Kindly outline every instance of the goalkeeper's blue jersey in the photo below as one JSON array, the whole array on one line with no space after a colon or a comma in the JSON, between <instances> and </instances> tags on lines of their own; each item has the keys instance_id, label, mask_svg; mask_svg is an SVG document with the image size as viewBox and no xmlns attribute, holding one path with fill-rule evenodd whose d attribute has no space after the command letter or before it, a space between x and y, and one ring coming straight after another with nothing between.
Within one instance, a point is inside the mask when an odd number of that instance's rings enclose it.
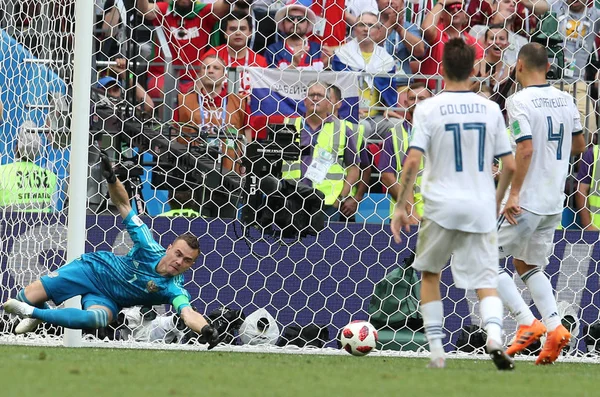
<instances>
[{"instance_id":1,"label":"goalkeeper's blue jersey","mask_svg":"<svg viewBox=\"0 0 600 397\"><path fill-rule=\"evenodd\" d=\"M120 256L104 251L83 254L80 259L87 266L83 268L90 270L90 275L97 288L120 307L127 307L139 305L151 305L171 303L179 314L183 307L189 306L190 295L183 286L184 281L183 274L172 277L159 275L156 270L156 266L166 253L165 249L155 241L150 230L133 211L122 221L135 245L126 256Z\"/></svg>"}]
</instances>

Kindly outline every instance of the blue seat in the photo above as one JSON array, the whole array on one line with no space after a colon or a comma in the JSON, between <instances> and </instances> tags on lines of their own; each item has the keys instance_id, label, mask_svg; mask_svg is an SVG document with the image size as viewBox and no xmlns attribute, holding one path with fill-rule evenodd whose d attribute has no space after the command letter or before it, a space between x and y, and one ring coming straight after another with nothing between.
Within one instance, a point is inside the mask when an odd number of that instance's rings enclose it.
<instances>
[{"instance_id":1,"label":"blue seat","mask_svg":"<svg viewBox=\"0 0 600 397\"><path fill-rule=\"evenodd\" d=\"M358 210L355 217L357 222L362 223L362 222L380 224L389 222L390 200L387 194L376 193L372 193L364 196L362 201L359 204Z\"/></svg>"}]
</instances>

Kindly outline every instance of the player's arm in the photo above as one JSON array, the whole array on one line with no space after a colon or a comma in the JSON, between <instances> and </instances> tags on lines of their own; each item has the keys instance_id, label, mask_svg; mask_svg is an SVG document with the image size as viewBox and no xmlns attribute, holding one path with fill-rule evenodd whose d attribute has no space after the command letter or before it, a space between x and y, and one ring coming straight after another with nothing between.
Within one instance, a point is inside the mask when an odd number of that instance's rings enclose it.
<instances>
[{"instance_id":1,"label":"player's arm","mask_svg":"<svg viewBox=\"0 0 600 397\"><path fill-rule=\"evenodd\" d=\"M502 201L508 188L509 187L516 168L516 164L515 159L512 153L508 153L503 156L499 157L502 162L502 171L500 174L496 191L497 213L499 213Z\"/></svg>"},{"instance_id":2,"label":"player's arm","mask_svg":"<svg viewBox=\"0 0 600 397\"><path fill-rule=\"evenodd\" d=\"M188 306L181 309L181 313L180 315L184 322L186 326L200 335L204 337L206 341L209 345L209 350L216 346L219 342L219 335L217 330L211 325L210 325L202 315L191 308L191 306Z\"/></svg>"},{"instance_id":3,"label":"player's arm","mask_svg":"<svg viewBox=\"0 0 600 397\"><path fill-rule=\"evenodd\" d=\"M584 152L586 147L586 144L584 136L583 131L580 131L572 135L572 143L571 156L577 156Z\"/></svg>"},{"instance_id":4,"label":"player's arm","mask_svg":"<svg viewBox=\"0 0 600 397\"><path fill-rule=\"evenodd\" d=\"M129 200L128 194L122 183L117 178L110 160L105 152L101 152L100 157L102 165L102 173L106 180L107 180L109 193L112 203L115 205L123 219L127 218L132 210Z\"/></svg>"},{"instance_id":5,"label":"player's arm","mask_svg":"<svg viewBox=\"0 0 600 397\"><path fill-rule=\"evenodd\" d=\"M508 222L515 225L517 222L515 218L521 211L519 204L519 196L530 165L533 154L533 146L531 138L518 142L517 144L515 156L515 162L516 168L512 180L510 194L504 209L504 214Z\"/></svg>"},{"instance_id":6,"label":"player's arm","mask_svg":"<svg viewBox=\"0 0 600 397\"><path fill-rule=\"evenodd\" d=\"M406 210L406 203L410 195L412 195L414 191L414 186L423 156L422 148L414 147L409 149L408 154L404 162L404 163L399 184L399 190L392 220L391 227L394 238L397 243L401 243L400 230L403 225L406 232L410 232L410 220Z\"/></svg>"},{"instance_id":7,"label":"player's arm","mask_svg":"<svg viewBox=\"0 0 600 397\"><path fill-rule=\"evenodd\" d=\"M156 3L150 3L149 0L136 0L136 7L141 14L148 20L153 20L157 18L160 12Z\"/></svg>"}]
</instances>

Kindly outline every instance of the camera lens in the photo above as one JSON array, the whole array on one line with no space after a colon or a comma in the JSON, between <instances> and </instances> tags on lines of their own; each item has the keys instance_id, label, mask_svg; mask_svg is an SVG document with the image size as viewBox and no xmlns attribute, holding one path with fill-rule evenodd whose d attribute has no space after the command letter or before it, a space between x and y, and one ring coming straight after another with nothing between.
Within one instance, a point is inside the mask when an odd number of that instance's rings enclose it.
<instances>
[{"instance_id":1,"label":"camera lens","mask_svg":"<svg viewBox=\"0 0 600 397\"><path fill-rule=\"evenodd\" d=\"M187 33L185 29L180 29L177 31L177 35L179 39L183 39L186 35Z\"/></svg>"}]
</instances>

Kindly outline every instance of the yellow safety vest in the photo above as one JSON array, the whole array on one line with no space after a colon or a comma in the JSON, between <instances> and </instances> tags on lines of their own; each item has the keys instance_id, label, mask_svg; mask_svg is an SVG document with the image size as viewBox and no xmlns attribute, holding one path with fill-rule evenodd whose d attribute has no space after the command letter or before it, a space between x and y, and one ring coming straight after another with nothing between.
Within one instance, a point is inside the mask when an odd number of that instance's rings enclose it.
<instances>
[{"instance_id":1,"label":"yellow safety vest","mask_svg":"<svg viewBox=\"0 0 600 397\"><path fill-rule=\"evenodd\" d=\"M414 207L418 215L422 217L424 208L424 202L421 190L423 169L424 169L424 157L422 157L414 188ZM402 160L400 147L396 128L391 128L394 151L396 158L396 165L398 180L400 180L402 165L401 160ZM403 145L402 149L402 153L407 153L409 146L409 136L407 130L401 125L400 127L402 131L402 141ZM392 197L390 209L390 215L393 215L394 209L396 202L395 197Z\"/></svg>"},{"instance_id":2,"label":"yellow safety vest","mask_svg":"<svg viewBox=\"0 0 600 397\"><path fill-rule=\"evenodd\" d=\"M175 217L179 216L190 217L199 217L200 213L196 211L189 209L174 209L160 214L157 216L170 217Z\"/></svg>"},{"instance_id":3,"label":"yellow safety vest","mask_svg":"<svg viewBox=\"0 0 600 397\"><path fill-rule=\"evenodd\" d=\"M599 176L600 178L600 173L597 173L597 170L599 147L598 145L594 145L593 150L593 169L590 186L589 193L587 200L588 201L591 218L593 225L600 229L600 183Z\"/></svg>"},{"instance_id":4,"label":"yellow safety vest","mask_svg":"<svg viewBox=\"0 0 600 397\"><path fill-rule=\"evenodd\" d=\"M19 161L1 166L0 167L0 207L16 211L27 212L52 212L52 197L56 190L57 186L57 176L51 171L41 167L33 163L25 161Z\"/></svg>"},{"instance_id":5,"label":"yellow safety vest","mask_svg":"<svg viewBox=\"0 0 600 397\"><path fill-rule=\"evenodd\" d=\"M343 123L337 120L324 123L317 137L317 142L313 150L314 153L321 149L333 154L337 153L337 160L329 169L325 179L321 184L313 184L314 188L319 190L325 195L325 205L333 205L342 192L345 178L347 173L343 164L344 151L346 144L346 134L342 132ZM292 179L298 181L302 179L301 168L301 160L302 154L299 159L292 162L284 161L282 167L282 179ZM303 125L303 118L297 117L293 122L299 132ZM283 121L287 124L292 121L289 117Z\"/></svg>"},{"instance_id":6,"label":"yellow safety vest","mask_svg":"<svg viewBox=\"0 0 600 397\"><path fill-rule=\"evenodd\" d=\"M357 140L357 149L359 156L362 149L362 147L364 136L365 129L364 125L356 124L346 120L342 120L343 126L350 129L353 133L353 134L357 132L356 138ZM351 188L350 196L355 198L358 189L358 185L359 181Z\"/></svg>"}]
</instances>

